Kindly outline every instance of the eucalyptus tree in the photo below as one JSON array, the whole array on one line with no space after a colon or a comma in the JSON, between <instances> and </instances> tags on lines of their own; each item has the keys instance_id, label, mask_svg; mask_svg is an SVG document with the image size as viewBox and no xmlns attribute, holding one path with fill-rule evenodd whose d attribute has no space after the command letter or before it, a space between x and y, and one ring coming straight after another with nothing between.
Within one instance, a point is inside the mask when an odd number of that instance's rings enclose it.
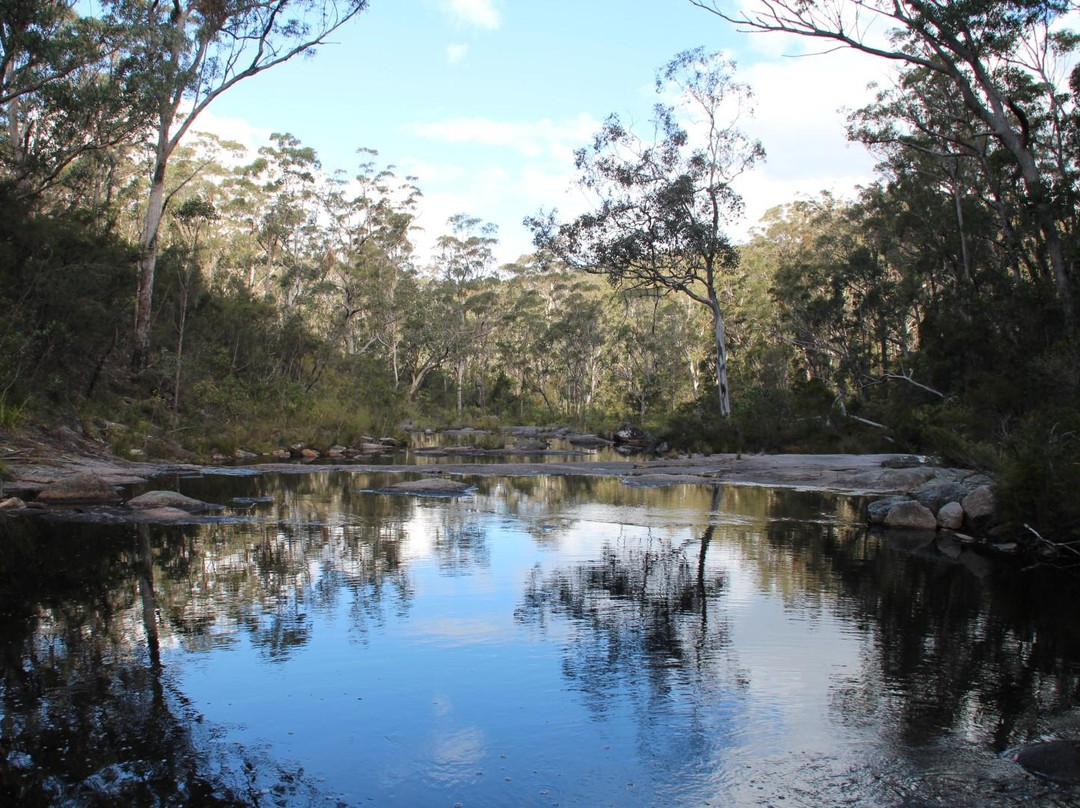
<instances>
[{"instance_id":1,"label":"eucalyptus tree","mask_svg":"<svg viewBox=\"0 0 1080 808\"><path fill-rule=\"evenodd\" d=\"M209 224L217 218L217 211L211 202L199 197L192 197L174 210L173 217L179 239L180 253L176 262L176 276L178 291L178 310L176 316L176 329L177 335L173 384L172 413L173 426L177 422L179 414L185 335L189 313L189 305L193 286L199 271L201 244Z\"/></svg>"},{"instance_id":2,"label":"eucalyptus tree","mask_svg":"<svg viewBox=\"0 0 1080 808\"><path fill-rule=\"evenodd\" d=\"M241 81L306 53L327 42L330 35L366 8L367 0L182 0L164 3L153 0L115 0L115 18L143 34L138 49L156 63L155 83L154 152L145 216L139 243L143 255L140 260L132 366L136 371L146 368L149 359L152 294L161 222L166 204L166 170L171 157L187 131L210 104Z\"/></svg>"},{"instance_id":3,"label":"eucalyptus tree","mask_svg":"<svg viewBox=\"0 0 1080 808\"><path fill-rule=\"evenodd\" d=\"M576 160L580 185L595 196L595 209L561 225L553 213L526 219L538 248L553 253L571 267L607 276L613 284L629 288L684 294L708 309L712 317L719 412L724 416L731 414L722 295L725 275L737 265L738 254L723 229L742 212L742 202L732 183L765 155L760 143L748 139L738 127L739 117L749 111L750 89L734 79L734 64L699 49L680 53L660 71L655 82L658 94L677 94L677 105L658 103L654 111L655 139L646 143L614 115L608 118L590 147L578 150Z\"/></svg>"},{"instance_id":4,"label":"eucalyptus tree","mask_svg":"<svg viewBox=\"0 0 1080 808\"><path fill-rule=\"evenodd\" d=\"M131 31L104 19L79 13L79 4L70 0L8 0L0 5L0 130L0 162L17 193L24 198L36 197L53 185L64 170L81 157L130 141L149 120L144 63L126 48Z\"/></svg>"},{"instance_id":5,"label":"eucalyptus tree","mask_svg":"<svg viewBox=\"0 0 1080 808\"><path fill-rule=\"evenodd\" d=\"M482 281L494 264L493 248L497 242L495 225L459 212L446 220L451 232L438 237L435 266L450 289L455 322L452 333L448 335L448 340L454 347L450 355L455 364L456 378L456 405L459 416L463 410L463 392L465 373L477 347L492 332L497 314L495 309L496 297L491 289L484 288Z\"/></svg>"},{"instance_id":6,"label":"eucalyptus tree","mask_svg":"<svg viewBox=\"0 0 1080 808\"><path fill-rule=\"evenodd\" d=\"M1071 269L1076 257L1067 231L1070 200L1075 201L1076 153L1054 149L1055 142L1039 136L1037 119L1049 115L1055 123L1075 125L1076 96L1062 93L1055 72L1080 42L1072 32L1058 29L1061 19L1077 5L1067 0L845 0L806 2L802 0L760 0L730 12L714 0L689 1L746 31L791 34L864 52L910 69L920 69L947 82L984 132L1001 144L1001 155L1014 167L1040 238L1039 253L1045 256L1060 306L1071 322L1074 305ZM880 36L881 26L889 29L888 39ZM1054 160L1055 151L1067 164ZM1060 144L1069 138L1056 135Z\"/></svg>"},{"instance_id":7,"label":"eucalyptus tree","mask_svg":"<svg viewBox=\"0 0 1080 808\"><path fill-rule=\"evenodd\" d=\"M320 197L323 211L327 220L325 254L337 333L349 355L360 355L381 346L387 353L396 386L401 380L397 354L403 311L397 300L397 290L405 273L411 269L413 252L411 239L420 192L413 177L397 177L393 164L379 168L374 159L378 154L374 149L363 148L358 150L362 160L358 173L348 182L341 173L330 179L328 188Z\"/></svg>"},{"instance_id":8,"label":"eucalyptus tree","mask_svg":"<svg viewBox=\"0 0 1080 808\"><path fill-rule=\"evenodd\" d=\"M291 307L317 278L317 271L314 267L319 238L316 213L321 165L315 152L289 133L275 133L271 135L272 144L259 148L257 159L243 171L260 185L262 206L256 232L257 241L262 254L261 279L258 264L252 264L249 270L249 286L253 292Z\"/></svg>"}]
</instances>

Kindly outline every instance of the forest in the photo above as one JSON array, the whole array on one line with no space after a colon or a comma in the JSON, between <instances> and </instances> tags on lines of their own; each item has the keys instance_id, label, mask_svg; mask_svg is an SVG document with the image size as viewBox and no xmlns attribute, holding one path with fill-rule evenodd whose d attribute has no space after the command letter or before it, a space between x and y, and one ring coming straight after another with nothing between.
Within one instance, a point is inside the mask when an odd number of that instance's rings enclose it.
<instances>
[{"instance_id":1,"label":"forest","mask_svg":"<svg viewBox=\"0 0 1080 808\"><path fill-rule=\"evenodd\" d=\"M692 2L744 30L812 37L894 61L898 80L849 117L849 138L868 147L879 161L875 180L849 199L823 194L777 206L737 245L726 234L742 205L732 183L766 155L729 117L751 94L732 64L702 49L678 54L655 75L660 102L647 140L613 115L577 154L577 176L596 209L566 222L550 211L521 211L535 234L535 252L497 266L495 228L465 211L447 221L432 255L419 255L413 242L422 183L381 160L377 144L358 144L355 166L323 166L314 150L283 131L255 153L198 130L198 114L238 82L317 48L341 25L361 24L367 0L104 1L90 17L72 0L5 0L0 6L0 431L64 424L124 455L201 456L293 444L348 444L414 427L562 423L604 432L629 419L662 436L679 451L784 452L914 452L994 473L1005 519L1059 542L1080 540L1080 346L1076 286L1080 181L1080 37L1060 24L1077 4L1066 2L761 2L740 17L720 3ZM886 42L860 40L843 13L879 14L895 33Z\"/></svg>"}]
</instances>

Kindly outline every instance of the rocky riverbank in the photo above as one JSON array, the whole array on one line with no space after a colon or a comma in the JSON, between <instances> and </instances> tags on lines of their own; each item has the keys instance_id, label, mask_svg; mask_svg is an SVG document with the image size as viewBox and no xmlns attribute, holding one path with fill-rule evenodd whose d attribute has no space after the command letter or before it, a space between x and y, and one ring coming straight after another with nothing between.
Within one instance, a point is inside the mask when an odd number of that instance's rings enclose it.
<instances>
[{"instance_id":1,"label":"rocky riverbank","mask_svg":"<svg viewBox=\"0 0 1080 808\"><path fill-rule=\"evenodd\" d=\"M598 461L573 459L566 462L445 462L438 464L371 464L358 457L327 463L316 457L303 458L301 462L254 462L256 458L247 458L249 465L229 465L237 473L305 473L330 470L398 474L421 479L473 476L618 476L627 486L648 487L681 484L706 485L755 485L878 497L867 514L872 523L907 529L984 529L992 522L993 498L989 478L971 471L940 467L919 456L888 454L858 455L818 454L675 456L644 461L622 460ZM5 468L1 507L14 511L80 503L117 504L122 486L144 486L165 475L196 475L214 472L218 465L116 458L71 432L67 441L0 442L0 456ZM64 490L74 479L86 487L81 493ZM432 485L424 482L414 494L429 492ZM394 490L407 492L410 487L407 479Z\"/></svg>"}]
</instances>

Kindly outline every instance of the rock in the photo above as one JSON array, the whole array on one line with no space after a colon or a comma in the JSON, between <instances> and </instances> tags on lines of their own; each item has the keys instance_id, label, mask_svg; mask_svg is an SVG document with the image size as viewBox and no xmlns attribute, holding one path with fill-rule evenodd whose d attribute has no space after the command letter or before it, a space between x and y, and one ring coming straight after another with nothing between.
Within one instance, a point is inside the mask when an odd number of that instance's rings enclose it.
<instances>
[{"instance_id":1,"label":"rock","mask_svg":"<svg viewBox=\"0 0 1080 808\"><path fill-rule=\"evenodd\" d=\"M572 446L594 447L610 445L613 441L591 434L571 434L566 437L568 441Z\"/></svg>"},{"instance_id":2,"label":"rock","mask_svg":"<svg viewBox=\"0 0 1080 808\"><path fill-rule=\"evenodd\" d=\"M626 421L615 433L615 443L620 445L643 446L650 444L653 440L649 434L642 429Z\"/></svg>"},{"instance_id":3,"label":"rock","mask_svg":"<svg viewBox=\"0 0 1080 808\"><path fill-rule=\"evenodd\" d=\"M988 486L984 485L976 488L964 497L961 503L966 516L972 522L984 521L993 517L996 510L996 501L992 489Z\"/></svg>"},{"instance_id":4,"label":"rock","mask_svg":"<svg viewBox=\"0 0 1080 808\"><path fill-rule=\"evenodd\" d=\"M922 484L935 476L935 470L928 467L914 467L898 469L882 469L879 474L875 475L876 481L875 489L885 491L889 490L896 491L908 491ZM858 488L863 486L857 477L852 487Z\"/></svg>"},{"instance_id":5,"label":"rock","mask_svg":"<svg viewBox=\"0 0 1080 808\"><path fill-rule=\"evenodd\" d=\"M51 504L81 503L88 502L114 502L120 499L115 488L102 478L90 473L79 473L49 485L38 493L36 499L40 502Z\"/></svg>"},{"instance_id":6,"label":"rock","mask_svg":"<svg viewBox=\"0 0 1080 808\"><path fill-rule=\"evenodd\" d=\"M937 549L943 555L954 560L958 560L963 552L963 547L956 539L955 534L947 533L942 532L937 536Z\"/></svg>"},{"instance_id":7,"label":"rock","mask_svg":"<svg viewBox=\"0 0 1080 808\"><path fill-rule=\"evenodd\" d=\"M977 550L973 548L965 548L960 557L961 563L973 574L980 579L985 579L991 576L994 572L996 567L992 559Z\"/></svg>"},{"instance_id":8,"label":"rock","mask_svg":"<svg viewBox=\"0 0 1080 808\"><path fill-rule=\"evenodd\" d=\"M377 443L363 442L360 448L362 453L367 454L374 454L390 452L394 451L394 446L384 443Z\"/></svg>"},{"instance_id":9,"label":"rock","mask_svg":"<svg viewBox=\"0 0 1080 808\"><path fill-rule=\"evenodd\" d=\"M549 445L546 440L535 438L523 438L515 441L514 448L520 451L540 451L548 449Z\"/></svg>"},{"instance_id":10,"label":"rock","mask_svg":"<svg viewBox=\"0 0 1080 808\"><path fill-rule=\"evenodd\" d=\"M947 503L941 507L937 514L937 521L938 525L945 529L954 530L959 528L963 525L964 514L963 507L956 501Z\"/></svg>"},{"instance_id":11,"label":"rock","mask_svg":"<svg viewBox=\"0 0 1080 808\"><path fill-rule=\"evenodd\" d=\"M876 500L872 502L868 505L868 519L871 524L884 524L889 511L898 503L910 501L908 497L902 495L898 495Z\"/></svg>"},{"instance_id":12,"label":"rock","mask_svg":"<svg viewBox=\"0 0 1080 808\"><path fill-rule=\"evenodd\" d=\"M1012 759L1030 773L1062 783L1080 783L1080 741L1068 740L1055 740L1021 746L1011 754Z\"/></svg>"},{"instance_id":13,"label":"rock","mask_svg":"<svg viewBox=\"0 0 1080 808\"><path fill-rule=\"evenodd\" d=\"M889 457L881 461L881 466L885 468L898 469L917 467L929 464L929 459L923 456L909 455L898 455Z\"/></svg>"},{"instance_id":14,"label":"rock","mask_svg":"<svg viewBox=\"0 0 1080 808\"><path fill-rule=\"evenodd\" d=\"M309 459L314 459L320 457L320 453L313 449L305 448L300 451L300 455L304 458Z\"/></svg>"},{"instance_id":15,"label":"rock","mask_svg":"<svg viewBox=\"0 0 1080 808\"><path fill-rule=\"evenodd\" d=\"M199 518L194 516L187 510L171 507L156 507L139 509L133 514L131 521L143 523L186 523Z\"/></svg>"},{"instance_id":16,"label":"rock","mask_svg":"<svg viewBox=\"0 0 1080 808\"><path fill-rule=\"evenodd\" d=\"M423 478L421 479L397 482L387 486L383 490L388 493L425 495L444 496L462 495L467 493L471 490L471 486L459 481L442 478Z\"/></svg>"},{"instance_id":17,"label":"rock","mask_svg":"<svg viewBox=\"0 0 1080 808\"><path fill-rule=\"evenodd\" d=\"M958 482L947 480L931 479L908 492L910 496L923 505L933 513L937 513L944 505L954 502L960 502L968 492L968 489Z\"/></svg>"},{"instance_id":18,"label":"rock","mask_svg":"<svg viewBox=\"0 0 1080 808\"><path fill-rule=\"evenodd\" d=\"M173 508L188 511L210 510L220 507L171 491L159 491L148 492L127 501L128 506L135 509Z\"/></svg>"},{"instance_id":19,"label":"rock","mask_svg":"<svg viewBox=\"0 0 1080 808\"><path fill-rule=\"evenodd\" d=\"M885 525L889 527L925 530L935 530L937 526L937 520L933 513L918 501L908 500L896 503L889 511L884 521Z\"/></svg>"},{"instance_id":20,"label":"rock","mask_svg":"<svg viewBox=\"0 0 1080 808\"><path fill-rule=\"evenodd\" d=\"M291 457L291 452L287 449L282 449L280 448L273 451L272 456L278 459L287 459Z\"/></svg>"},{"instance_id":21,"label":"rock","mask_svg":"<svg viewBox=\"0 0 1080 808\"><path fill-rule=\"evenodd\" d=\"M255 453L239 448L234 451L234 457L238 459L249 459L256 458L258 455Z\"/></svg>"},{"instance_id":22,"label":"rock","mask_svg":"<svg viewBox=\"0 0 1080 808\"><path fill-rule=\"evenodd\" d=\"M17 510L22 509L26 507L26 503L17 497L11 497L0 501L0 511Z\"/></svg>"}]
</instances>

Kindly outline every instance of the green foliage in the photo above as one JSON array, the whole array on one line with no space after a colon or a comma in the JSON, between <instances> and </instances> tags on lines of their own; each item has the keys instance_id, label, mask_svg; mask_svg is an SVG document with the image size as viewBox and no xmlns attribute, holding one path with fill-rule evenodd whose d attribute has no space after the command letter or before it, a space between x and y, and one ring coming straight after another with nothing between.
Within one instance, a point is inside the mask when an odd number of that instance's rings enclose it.
<instances>
[{"instance_id":1,"label":"green foliage","mask_svg":"<svg viewBox=\"0 0 1080 808\"><path fill-rule=\"evenodd\" d=\"M1028 416L1008 436L1003 447L1001 469L996 494L1001 515L1016 537L1029 543L1034 542L1034 535L1023 527L1028 524L1045 539L1056 542L1080 542L1080 499L1076 495L1080 488L1080 413L1074 408L1049 410Z\"/></svg>"}]
</instances>

